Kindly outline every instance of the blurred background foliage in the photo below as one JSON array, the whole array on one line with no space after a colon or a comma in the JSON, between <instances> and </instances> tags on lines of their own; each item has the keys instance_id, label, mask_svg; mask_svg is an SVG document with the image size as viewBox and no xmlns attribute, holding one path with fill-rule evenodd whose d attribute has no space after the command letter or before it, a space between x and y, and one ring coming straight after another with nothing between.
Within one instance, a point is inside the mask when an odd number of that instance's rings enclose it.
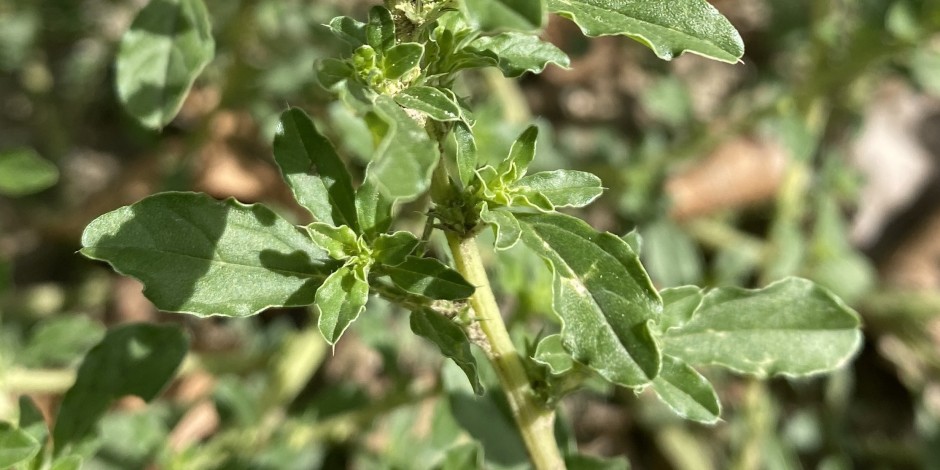
<instances>
[{"instance_id":1,"label":"blurred background foliage","mask_svg":"<svg viewBox=\"0 0 940 470\"><path fill-rule=\"evenodd\" d=\"M724 421L713 428L682 422L648 395L600 385L577 392L563 402L558 434L566 443L598 456L627 456L635 469L940 468L940 2L933 0L713 0L741 32L748 49L742 64L732 66L688 55L663 63L641 46L623 38L585 39L574 25L553 17L544 36L572 56L572 68L510 81L487 71L467 75L458 88L475 103L480 154L499 159L522 128L534 119L543 129L536 166L594 171L609 190L583 214L595 227L620 234L639 230L644 261L659 288L688 284L758 286L791 274L809 277L838 293L864 316L866 347L851 366L828 378L759 382L710 371L725 407ZM176 382L152 405L124 399L103 418L84 468L465 468L483 464L488 468L516 468L526 460L498 393L475 400L458 370L409 330L405 313L376 299L332 352L304 309L273 310L247 320L204 320L154 311L138 284L76 254L82 230L97 215L163 190L195 190L248 202L265 201L300 223L302 216L274 167L269 146L278 114L289 104L309 110L361 174L372 150L368 130L316 83L313 71L316 60L337 55L342 48L321 25L340 14L363 18L371 2L330 0L207 0L218 51L174 121L161 132L146 130L123 112L115 97L113 60L119 40L145 0L0 1L0 420L13 421L32 407L49 419L82 358L112 324L139 321L184 323L193 342ZM489 254L496 286L519 343L531 342L550 307L550 277L542 262L521 250ZM419 228L421 202L403 207L404 229Z\"/></svg>"}]
</instances>

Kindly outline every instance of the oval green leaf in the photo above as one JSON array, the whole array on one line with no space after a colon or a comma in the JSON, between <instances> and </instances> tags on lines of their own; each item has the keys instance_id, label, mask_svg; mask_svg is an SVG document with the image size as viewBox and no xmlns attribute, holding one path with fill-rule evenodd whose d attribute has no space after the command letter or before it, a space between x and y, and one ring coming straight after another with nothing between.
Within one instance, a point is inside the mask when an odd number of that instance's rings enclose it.
<instances>
[{"instance_id":1,"label":"oval green leaf","mask_svg":"<svg viewBox=\"0 0 940 470\"><path fill-rule=\"evenodd\" d=\"M375 112L388 126L376 151L376 155L369 169L368 176L381 192L392 199L413 200L429 188L431 175L440 158L437 146L429 137L426 131L412 119L408 115L403 109L388 96L379 96L375 102Z\"/></svg>"},{"instance_id":2,"label":"oval green leaf","mask_svg":"<svg viewBox=\"0 0 940 470\"><path fill-rule=\"evenodd\" d=\"M175 117L196 78L213 57L215 45L212 37L208 13L202 0L152 0L139 13L121 41L116 63L117 92L125 109L145 126L156 129L163 127Z\"/></svg>"},{"instance_id":3,"label":"oval green leaf","mask_svg":"<svg viewBox=\"0 0 940 470\"><path fill-rule=\"evenodd\" d=\"M652 387L658 397L678 415L683 418L706 424L714 424L719 420L721 409L720 402L714 389L708 380L685 362L668 355L664 355L662 368L659 375L653 380Z\"/></svg>"},{"instance_id":4,"label":"oval green leaf","mask_svg":"<svg viewBox=\"0 0 940 470\"><path fill-rule=\"evenodd\" d=\"M558 213L543 214L515 214L523 228L522 241L548 262L553 272L553 307L561 320L563 344L575 360L591 368L613 383L628 387L647 385L659 373L661 356L659 348L651 330L651 324L658 319L662 309L662 302L634 252L622 239L611 234L598 232L579 219Z\"/></svg>"},{"instance_id":5,"label":"oval green leaf","mask_svg":"<svg viewBox=\"0 0 940 470\"><path fill-rule=\"evenodd\" d=\"M691 364L705 364L723 366L737 372L763 377L774 375L798 377L831 371L844 365L858 350L862 341L858 315L828 291L805 279L789 278L774 283L760 290L749 290L737 288L718 288L707 293L689 321L678 327L667 330L661 338L664 352Z\"/></svg>"},{"instance_id":6,"label":"oval green leaf","mask_svg":"<svg viewBox=\"0 0 940 470\"><path fill-rule=\"evenodd\" d=\"M168 311L190 313L200 316L219 315L238 317L248 316L273 306L304 306L313 303L316 289L331 271L332 263L325 252L316 246L308 236L266 207L259 205L244 205L234 200L218 201L204 194L167 192L155 195L101 216L87 226L82 237L82 255L108 262L118 272L141 280L145 288L144 293L158 308Z\"/></svg>"},{"instance_id":7,"label":"oval green leaf","mask_svg":"<svg viewBox=\"0 0 940 470\"><path fill-rule=\"evenodd\" d=\"M172 325L131 324L118 327L108 332L104 339L87 354L78 371L75 383L64 396L53 433L56 453L60 453L68 444L77 443L92 433L96 422L107 410L113 401L127 395L135 395L146 401L152 400L171 380L186 354L189 344L179 327Z\"/></svg>"},{"instance_id":8,"label":"oval green leaf","mask_svg":"<svg viewBox=\"0 0 940 470\"><path fill-rule=\"evenodd\" d=\"M606 0L547 0L548 10L573 20L588 36L625 35L649 47L660 58L670 60L685 52L689 52L729 63L737 63L743 55L744 45L740 35L727 19L705 0L672 0L668 2L637 0L614 1Z\"/></svg>"},{"instance_id":9,"label":"oval green leaf","mask_svg":"<svg viewBox=\"0 0 940 470\"><path fill-rule=\"evenodd\" d=\"M382 270L392 281L397 286L409 292L438 300L455 300L469 298L476 289L470 284L456 271L433 258L421 258L413 256L408 256L405 261L394 266L383 266Z\"/></svg>"},{"instance_id":10,"label":"oval green leaf","mask_svg":"<svg viewBox=\"0 0 940 470\"><path fill-rule=\"evenodd\" d=\"M13 468L17 465L28 462L39 453L41 446L39 442L23 430L14 428L8 423L0 422L0 468Z\"/></svg>"},{"instance_id":11,"label":"oval green leaf","mask_svg":"<svg viewBox=\"0 0 940 470\"><path fill-rule=\"evenodd\" d=\"M541 172L523 177L513 184L510 188L520 190L524 193L529 191L538 193L545 197L553 207L582 207L588 205L603 193L603 189L601 179L592 173L572 170L556 170L552 171Z\"/></svg>"},{"instance_id":12,"label":"oval green leaf","mask_svg":"<svg viewBox=\"0 0 940 470\"><path fill-rule=\"evenodd\" d=\"M283 177L290 187L297 201L313 215L316 221L332 225L348 225L354 229L358 228L354 191L348 171L332 145L316 128L313 122L304 111L297 108L292 108L282 112L276 131L273 146L274 155Z\"/></svg>"},{"instance_id":13,"label":"oval green leaf","mask_svg":"<svg viewBox=\"0 0 940 470\"><path fill-rule=\"evenodd\" d=\"M425 86L414 86L403 91L395 96L395 101L402 106L419 111L428 115L432 120L443 122L463 120L462 112L458 103L444 92L437 88Z\"/></svg>"},{"instance_id":14,"label":"oval green leaf","mask_svg":"<svg viewBox=\"0 0 940 470\"><path fill-rule=\"evenodd\" d=\"M364 309L368 299L369 287L365 280L368 274L366 270L359 271L355 266L346 265L331 274L317 291L315 304L319 315L318 320L318 327L325 340L331 345L335 345L350 324L355 321Z\"/></svg>"},{"instance_id":15,"label":"oval green leaf","mask_svg":"<svg viewBox=\"0 0 940 470\"><path fill-rule=\"evenodd\" d=\"M13 197L23 196L36 193L55 185L59 177L59 172L55 165L41 157L33 149L19 149L0 153L0 194Z\"/></svg>"},{"instance_id":16,"label":"oval green leaf","mask_svg":"<svg viewBox=\"0 0 940 470\"><path fill-rule=\"evenodd\" d=\"M474 24L480 29L489 31L498 30L534 30L540 28L544 20L545 10L543 0L465 0L461 3L465 14L470 22Z\"/></svg>"}]
</instances>

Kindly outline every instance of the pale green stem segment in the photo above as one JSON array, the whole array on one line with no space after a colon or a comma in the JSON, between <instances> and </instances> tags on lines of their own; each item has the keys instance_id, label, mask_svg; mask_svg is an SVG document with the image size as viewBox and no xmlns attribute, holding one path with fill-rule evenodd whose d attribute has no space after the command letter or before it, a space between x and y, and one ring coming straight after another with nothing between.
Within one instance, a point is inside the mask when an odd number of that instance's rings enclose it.
<instances>
[{"instance_id":1,"label":"pale green stem segment","mask_svg":"<svg viewBox=\"0 0 940 470\"><path fill-rule=\"evenodd\" d=\"M457 233L447 232L447 238L457 269L476 290L469 300L475 316L485 337L486 343L481 345L494 367L508 400L514 418L522 436L533 464L537 470L553 470L564 469L565 465L554 436L554 411L546 407L536 398L521 360L511 340L501 315L492 290L474 237L461 238Z\"/></svg>"}]
</instances>

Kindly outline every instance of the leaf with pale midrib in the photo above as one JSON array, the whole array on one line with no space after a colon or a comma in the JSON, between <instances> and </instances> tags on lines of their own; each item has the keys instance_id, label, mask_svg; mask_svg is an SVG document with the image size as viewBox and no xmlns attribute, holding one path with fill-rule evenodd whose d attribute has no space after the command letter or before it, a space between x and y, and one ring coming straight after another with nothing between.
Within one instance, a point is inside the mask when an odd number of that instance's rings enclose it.
<instances>
[{"instance_id":1,"label":"leaf with pale midrib","mask_svg":"<svg viewBox=\"0 0 940 470\"><path fill-rule=\"evenodd\" d=\"M218 201L204 194L168 192L153 196L103 215L92 222L83 232L81 253L91 258L106 261L117 271L141 280L145 288L144 293L158 308L168 311L191 313L199 316L218 315L241 317L254 314L268 307L281 306L304 306L313 303L316 289L335 267L335 263L299 229L262 205L244 205L234 200Z\"/></svg>"},{"instance_id":2,"label":"leaf with pale midrib","mask_svg":"<svg viewBox=\"0 0 940 470\"><path fill-rule=\"evenodd\" d=\"M658 374L661 360L659 348L650 328L662 311L661 301L633 250L620 238L610 234L597 232L581 220L562 214L516 214L523 230L522 239L527 246L548 261L553 271L553 307L563 322L562 333L563 344L576 360L586 365L614 383L629 387L643 386Z\"/></svg>"}]
</instances>

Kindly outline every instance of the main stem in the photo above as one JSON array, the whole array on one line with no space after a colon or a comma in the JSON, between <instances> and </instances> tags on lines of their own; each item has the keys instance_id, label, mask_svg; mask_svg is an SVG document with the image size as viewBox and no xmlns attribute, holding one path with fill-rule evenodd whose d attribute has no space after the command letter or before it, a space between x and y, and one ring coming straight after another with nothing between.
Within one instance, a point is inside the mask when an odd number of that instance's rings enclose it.
<instances>
[{"instance_id":1,"label":"main stem","mask_svg":"<svg viewBox=\"0 0 940 470\"><path fill-rule=\"evenodd\" d=\"M472 235L464 238L453 232L447 232L447 239L458 270L476 289L469 301L487 341L483 348L494 367L508 400L514 418L523 438L534 467L539 470L565 469L565 465L554 437L554 411L546 407L536 398L521 360L512 342L501 315L486 274L475 239Z\"/></svg>"}]
</instances>

